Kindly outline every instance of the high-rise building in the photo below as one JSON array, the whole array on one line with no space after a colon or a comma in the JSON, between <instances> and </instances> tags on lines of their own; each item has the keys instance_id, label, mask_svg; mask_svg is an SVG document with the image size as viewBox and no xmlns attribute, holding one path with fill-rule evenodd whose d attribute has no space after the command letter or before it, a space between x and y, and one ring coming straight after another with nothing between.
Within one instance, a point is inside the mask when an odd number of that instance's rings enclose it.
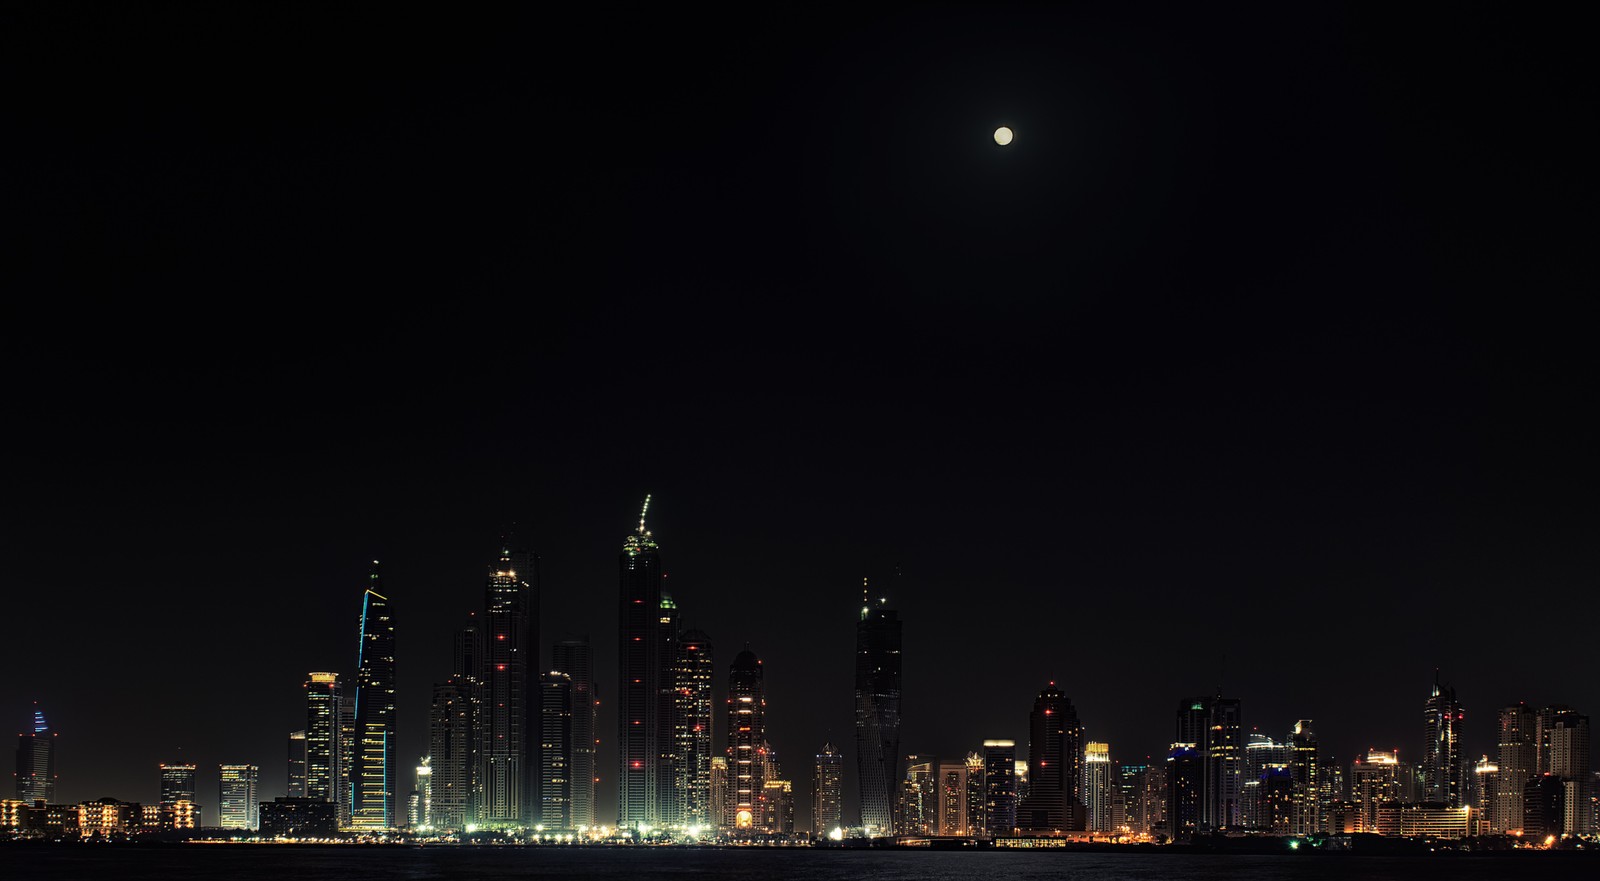
<instances>
[{"instance_id":1,"label":"high-rise building","mask_svg":"<svg viewBox=\"0 0 1600 881\"><path fill-rule=\"evenodd\" d=\"M762 825L763 831L771 835L792 835L795 831L792 781L777 779L766 779L763 784L763 795L761 801L764 818Z\"/></svg>"},{"instance_id":2,"label":"high-rise building","mask_svg":"<svg viewBox=\"0 0 1600 881\"><path fill-rule=\"evenodd\" d=\"M501 828L524 826L533 810L536 756L536 663L538 659L538 559L505 546L487 578L482 642L483 670L480 679L482 703L478 721L482 776L478 824Z\"/></svg>"},{"instance_id":3,"label":"high-rise building","mask_svg":"<svg viewBox=\"0 0 1600 881\"><path fill-rule=\"evenodd\" d=\"M1088 831L1105 834L1114 831L1112 805L1114 789L1111 760L1108 743L1090 742L1085 745L1083 769L1083 798L1086 814L1086 827Z\"/></svg>"},{"instance_id":4,"label":"high-rise building","mask_svg":"<svg viewBox=\"0 0 1600 881\"><path fill-rule=\"evenodd\" d=\"M1169 836L1176 841L1187 841L1201 830L1204 795L1205 764L1203 755L1196 745L1191 743L1174 743L1167 757L1167 826Z\"/></svg>"},{"instance_id":5,"label":"high-rise building","mask_svg":"<svg viewBox=\"0 0 1600 881\"><path fill-rule=\"evenodd\" d=\"M889 835L894 831L893 813L895 788L899 779L901 690L902 684L902 626L896 611L887 608L887 598L881 597L874 602L863 578L863 599L857 629L855 664L856 753L860 795L861 824L867 835Z\"/></svg>"},{"instance_id":6,"label":"high-rise building","mask_svg":"<svg viewBox=\"0 0 1600 881\"><path fill-rule=\"evenodd\" d=\"M159 767L160 773L160 792L159 805L171 805L181 801L195 802L197 790L197 766L192 763L161 763Z\"/></svg>"},{"instance_id":7,"label":"high-rise building","mask_svg":"<svg viewBox=\"0 0 1600 881\"><path fill-rule=\"evenodd\" d=\"M38 801L54 804L57 779L55 755L56 733L51 730L36 701L33 710L32 731L19 735L15 766L15 793L18 800L31 804Z\"/></svg>"},{"instance_id":8,"label":"high-rise building","mask_svg":"<svg viewBox=\"0 0 1600 881\"><path fill-rule=\"evenodd\" d=\"M766 738L765 725L764 672L761 661L747 646L734 660L729 672L727 732L728 792L725 809L730 815L730 825L736 833L747 833L758 828L765 816L760 804L764 793L767 757L765 753Z\"/></svg>"},{"instance_id":9,"label":"high-rise building","mask_svg":"<svg viewBox=\"0 0 1600 881\"><path fill-rule=\"evenodd\" d=\"M936 765L936 803L935 807L936 821L933 833L942 836L967 836L972 834L968 813L969 803L968 762L964 759L939 761Z\"/></svg>"},{"instance_id":10,"label":"high-rise building","mask_svg":"<svg viewBox=\"0 0 1600 881\"><path fill-rule=\"evenodd\" d=\"M713 820L710 808L710 761L712 757L712 718L714 714L713 682L715 673L711 643L707 635L699 630L687 630L675 639L676 653L672 677L675 687L673 720L675 745L674 756L676 778L675 787L680 805L679 822L687 827L712 825Z\"/></svg>"},{"instance_id":11,"label":"high-rise building","mask_svg":"<svg viewBox=\"0 0 1600 881\"><path fill-rule=\"evenodd\" d=\"M983 741L984 752L985 812L988 837L1013 835L1017 826L1016 762L1014 741L996 739Z\"/></svg>"},{"instance_id":12,"label":"high-rise building","mask_svg":"<svg viewBox=\"0 0 1600 881\"><path fill-rule=\"evenodd\" d=\"M1484 755L1474 765L1471 813L1471 835L1494 835L1502 832L1494 826L1495 811L1494 807L1498 788L1498 765Z\"/></svg>"},{"instance_id":13,"label":"high-rise building","mask_svg":"<svg viewBox=\"0 0 1600 881\"><path fill-rule=\"evenodd\" d=\"M899 792L899 804L897 828L901 835L929 835L935 833L938 825L936 760L931 757L912 754L906 757L906 773Z\"/></svg>"},{"instance_id":14,"label":"high-rise building","mask_svg":"<svg viewBox=\"0 0 1600 881\"><path fill-rule=\"evenodd\" d=\"M359 741L355 717L355 701L347 696L340 704L338 723L338 754L336 762L337 774L336 784L339 824L341 829L349 829L352 822L357 774L357 762Z\"/></svg>"},{"instance_id":15,"label":"high-rise building","mask_svg":"<svg viewBox=\"0 0 1600 881\"><path fill-rule=\"evenodd\" d=\"M306 798L307 746L305 729L303 729L290 732L288 739L287 760L287 791L290 798Z\"/></svg>"},{"instance_id":16,"label":"high-rise building","mask_svg":"<svg viewBox=\"0 0 1600 881\"><path fill-rule=\"evenodd\" d=\"M593 654L588 638L563 640L553 645L553 668L572 677L572 709L571 822L574 827L591 828L596 826L595 795L598 767L596 763L598 696L594 675Z\"/></svg>"},{"instance_id":17,"label":"high-rise building","mask_svg":"<svg viewBox=\"0 0 1600 881\"><path fill-rule=\"evenodd\" d=\"M339 766L341 725L342 687L335 672L311 672L305 684L307 700L306 755L306 798L339 804L342 798L340 788L341 770Z\"/></svg>"},{"instance_id":18,"label":"high-rise building","mask_svg":"<svg viewBox=\"0 0 1600 881\"><path fill-rule=\"evenodd\" d=\"M987 790L985 780L985 757L981 752L971 751L966 755L966 821L967 829L966 836L979 837L987 835Z\"/></svg>"},{"instance_id":19,"label":"high-rise building","mask_svg":"<svg viewBox=\"0 0 1600 881\"><path fill-rule=\"evenodd\" d=\"M1397 751L1370 750L1364 760L1358 759L1352 764L1350 779L1350 796L1356 813L1351 832L1376 833L1380 827L1380 817L1386 806L1402 804L1408 802L1407 781L1415 778L1415 772L1405 763L1399 760Z\"/></svg>"},{"instance_id":20,"label":"high-rise building","mask_svg":"<svg viewBox=\"0 0 1600 881\"><path fill-rule=\"evenodd\" d=\"M1561 833L1571 835L1581 835L1592 831L1591 786L1592 782L1590 726L1588 717L1567 706L1551 706L1541 710L1538 718L1540 751L1539 765L1542 772L1560 780L1563 787L1563 813L1560 821Z\"/></svg>"},{"instance_id":21,"label":"high-rise building","mask_svg":"<svg viewBox=\"0 0 1600 881\"><path fill-rule=\"evenodd\" d=\"M1258 828L1276 835L1289 834L1293 822L1295 798L1295 783L1289 767L1274 764L1266 767L1257 781L1256 824Z\"/></svg>"},{"instance_id":22,"label":"high-rise building","mask_svg":"<svg viewBox=\"0 0 1600 881\"><path fill-rule=\"evenodd\" d=\"M1270 736L1254 731L1246 736L1243 765L1244 784L1240 796L1244 825L1258 829L1261 824L1259 811L1262 777L1270 767L1289 768L1291 749L1287 744L1274 741Z\"/></svg>"},{"instance_id":23,"label":"high-rise building","mask_svg":"<svg viewBox=\"0 0 1600 881\"><path fill-rule=\"evenodd\" d=\"M1563 834L1566 814L1566 788L1561 778L1548 772L1544 772L1528 780L1524 787L1524 815L1522 823L1522 833L1525 839L1537 842L1552 836L1558 838Z\"/></svg>"},{"instance_id":24,"label":"high-rise building","mask_svg":"<svg viewBox=\"0 0 1600 881\"><path fill-rule=\"evenodd\" d=\"M1460 735L1464 714L1452 687L1441 687L1436 676L1436 681L1424 708L1424 746L1420 767L1424 786L1423 801L1455 807L1462 807L1465 782L1464 764L1460 749Z\"/></svg>"},{"instance_id":25,"label":"high-rise building","mask_svg":"<svg viewBox=\"0 0 1600 881\"><path fill-rule=\"evenodd\" d=\"M1290 752L1290 770L1294 788L1291 816L1292 833L1298 835L1316 834L1322 830L1321 779L1318 742L1312 727L1312 720L1302 719L1294 723L1289 740Z\"/></svg>"},{"instance_id":26,"label":"high-rise building","mask_svg":"<svg viewBox=\"0 0 1600 881\"><path fill-rule=\"evenodd\" d=\"M657 825L660 793L662 676L662 571L658 545L645 524L650 499L647 495L637 530L626 536L619 560L619 594L618 781L617 826Z\"/></svg>"},{"instance_id":27,"label":"high-rise building","mask_svg":"<svg viewBox=\"0 0 1600 881\"><path fill-rule=\"evenodd\" d=\"M724 756L713 756L710 763L711 794L710 799L710 809L716 828L731 828L734 824L734 819L729 815L727 797L729 789L728 759Z\"/></svg>"},{"instance_id":28,"label":"high-rise building","mask_svg":"<svg viewBox=\"0 0 1600 881\"><path fill-rule=\"evenodd\" d=\"M255 830L258 826L258 786L259 768L254 764L221 764L219 768L219 808L218 823L224 829L234 829Z\"/></svg>"},{"instance_id":29,"label":"high-rise building","mask_svg":"<svg viewBox=\"0 0 1600 881\"><path fill-rule=\"evenodd\" d=\"M433 828L432 806L433 802L433 785L431 757L421 757L419 765L415 768L415 784L413 792L412 807L408 816L408 826L415 830L429 830Z\"/></svg>"},{"instance_id":30,"label":"high-rise building","mask_svg":"<svg viewBox=\"0 0 1600 881\"><path fill-rule=\"evenodd\" d=\"M1114 796L1112 816L1115 830L1123 830L1135 834L1148 834L1151 828L1145 825L1141 806L1146 772L1150 765L1143 763L1118 764L1116 774L1116 792Z\"/></svg>"},{"instance_id":31,"label":"high-rise building","mask_svg":"<svg viewBox=\"0 0 1600 881\"><path fill-rule=\"evenodd\" d=\"M841 754L831 742L827 742L816 756L813 783L813 834L819 838L827 837L835 828L842 828L842 784L843 766Z\"/></svg>"},{"instance_id":32,"label":"high-rise building","mask_svg":"<svg viewBox=\"0 0 1600 881\"><path fill-rule=\"evenodd\" d=\"M1085 824L1082 791L1083 729L1071 702L1051 681L1037 696L1030 717L1029 791L1018 812L1018 826L1024 830L1054 832L1083 829Z\"/></svg>"},{"instance_id":33,"label":"high-rise building","mask_svg":"<svg viewBox=\"0 0 1600 881\"><path fill-rule=\"evenodd\" d=\"M467 693L467 686L454 680L434 684L430 712L430 758L433 793L429 825L440 830L462 830L469 823L476 823L471 787L477 739L472 726L472 705Z\"/></svg>"},{"instance_id":34,"label":"high-rise building","mask_svg":"<svg viewBox=\"0 0 1600 881\"><path fill-rule=\"evenodd\" d=\"M1154 836L1167 827L1167 769L1164 762L1160 763L1150 763L1140 777L1137 821L1143 833Z\"/></svg>"},{"instance_id":35,"label":"high-rise building","mask_svg":"<svg viewBox=\"0 0 1600 881\"><path fill-rule=\"evenodd\" d=\"M657 668L660 674L657 696L657 743L655 823L668 828L683 826L687 794L682 787L686 772L680 748L685 745L688 704L680 690L678 680L679 666L678 637L680 633L680 618L677 604L663 588L657 623Z\"/></svg>"},{"instance_id":36,"label":"high-rise building","mask_svg":"<svg viewBox=\"0 0 1600 881\"><path fill-rule=\"evenodd\" d=\"M397 812L395 635L392 615L381 581L379 562L374 559L363 595L359 634L354 714L355 742L353 758L351 824L354 828L371 831L399 828L400 816Z\"/></svg>"},{"instance_id":37,"label":"high-rise building","mask_svg":"<svg viewBox=\"0 0 1600 881\"><path fill-rule=\"evenodd\" d=\"M573 829L571 813L571 773L573 746L572 730L573 708L573 689L571 677L567 673L552 671L541 676L540 714L541 718L539 759L540 763L539 822L550 829Z\"/></svg>"},{"instance_id":38,"label":"high-rise building","mask_svg":"<svg viewBox=\"0 0 1600 881\"><path fill-rule=\"evenodd\" d=\"M1537 774L1539 754L1538 714L1524 702L1513 706L1502 708L1498 715L1498 787L1494 801L1494 814L1491 825L1503 834L1515 834L1522 829L1525 784Z\"/></svg>"},{"instance_id":39,"label":"high-rise building","mask_svg":"<svg viewBox=\"0 0 1600 881\"><path fill-rule=\"evenodd\" d=\"M452 675L448 683L455 688L454 710L461 715L459 734L466 739L451 744L450 769L443 769L441 754L436 747L431 754L436 774L435 788L438 793L448 777L454 789L450 810L460 809L460 819L447 828L461 828L467 822L476 823L481 819L485 803L484 790L488 776L484 723L484 688L485 664L483 620L477 612L469 612L466 624L454 634ZM442 826L440 807L436 801L433 824L437 829Z\"/></svg>"},{"instance_id":40,"label":"high-rise building","mask_svg":"<svg viewBox=\"0 0 1600 881\"><path fill-rule=\"evenodd\" d=\"M1201 828L1216 829L1244 824L1245 742L1242 721L1241 700L1226 698L1219 695L1181 700L1177 711L1176 742L1193 743L1203 758L1205 767L1201 787Z\"/></svg>"}]
</instances>

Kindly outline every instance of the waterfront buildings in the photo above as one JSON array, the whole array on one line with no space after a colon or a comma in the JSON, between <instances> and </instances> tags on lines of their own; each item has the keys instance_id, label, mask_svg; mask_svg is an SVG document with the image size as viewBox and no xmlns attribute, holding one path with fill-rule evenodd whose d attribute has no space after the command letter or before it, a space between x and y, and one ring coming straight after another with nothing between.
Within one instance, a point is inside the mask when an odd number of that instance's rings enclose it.
<instances>
[{"instance_id":1,"label":"waterfront buildings","mask_svg":"<svg viewBox=\"0 0 1600 881\"><path fill-rule=\"evenodd\" d=\"M1423 802L1459 808L1463 806L1466 781L1460 743L1461 728L1464 718L1464 713L1453 688L1440 686L1436 674L1436 681L1424 707L1424 744L1420 767L1424 789Z\"/></svg>"},{"instance_id":2,"label":"waterfront buildings","mask_svg":"<svg viewBox=\"0 0 1600 881\"><path fill-rule=\"evenodd\" d=\"M15 792L17 800L31 804L40 801L54 803L57 779L56 766L56 732L51 730L36 701L33 710L31 731L19 734L15 765Z\"/></svg>"},{"instance_id":3,"label":"waterfront buildings","mask_svg":"<svg viewBox=\"0 0 1600 881\"><path fill-rule=\"evenodd\" d=\"M573 680L567 673L552 671L541 676L539 710L541 719L539 753L539 823L554 831L574 828L571 811L573 737L572 732L573 706Z\"/></svg>"},{"instance_id":4,"label":"waterfront buildings","mask_svg":"<svg viewBox=\"0 0 1600 881\"><path fill-rule=\"evenodd\" d=\"M1087 831L1104 834L1112 832L1120 822L1114 823L1112 809L1114 785L1109 745L1102 742L1088 742L1084 748L1082 775L1083 784L1082 789Z\"/></svg>"},{"instance_id":5,"label":"waterfront buildings","mask_svg":"<svg viewBox=\"0 0 1600 881\"><path fill-rule=\"evenodd\" d=\"M305 684L307 702L305 793L306 798L338 804L341 799L339 794L340 725L342 701L342 688L336 672L311 672Z\"/></svg>"},{"instance_id":6,"label":"waterfront buildings","mask_svg":"<svg viewBox=\"0 0 1600 881\"><path fill-rule=\"evenodd\" d=\"M994 739L983 742L985 804L984 813L988 837L1012 835L1017 826L1017 804L1015 742L1011 740Z\"/></svg>"},{"instance_id":7,"label":"waterfront buildings","mask_svg":"<svg viewBox=\"0 0 1600 881\"><path fill-rule=\"evenodd\" d=\"M619 637L617 825L631 827L656 824L659 817L662 709L662 572L658 545L645 524L650 499L647 495L637 529L625 537L619 560Z\"/></svg>"},{"instance_id":8,"label":"waterfront buildings","mask_svg":"<svg viewBox=\"0 0 1600 881\"><path fill-rule=\"evenodd\" d=\"M675 658L671 676L673 689L674 784L679 812L678 823L687 827L712 825L710 798L711 792L712 727L714 711L713 682L715 670L711 643L708 636L701 630L687 630L675 639Z\"/></svg>"},{"instance_id":9,"label":"waterfront buildings","mask_svg":"<svg viewBox=\"0 0 1600 881\"><path fill-rule=\"evenodd\" d=\"M306 764L307 756L306 731L301 729L290 732L288 739L287 758L286 768L287 772L287 796L292 797L306 797Z\"/></svg>"},{"instance_id":10,"label":"waterfront buildings","mask_svg":"<svg viewBox=\"0 0 1600 881\"><path fill-rule=\"evenodd\" d=\"M1030 717L1029 772L1029 790L1018 811L1017 824L1024 831L1055 832L1085 829L1082 793L1083 729L1071 701L1051 681L1037 696Z\"/></svg>"},{"instance_id":11,"label":"waterfront buildings","mask_svg":"<svg viewBox=\"0 0 1600 881\"><path fill-rule=\"evenodd\" d=\"M473 785L481 791L477 812L480 825L502 828L526 826L535 802L535 751L536 737L535 690L538 653L538 582L537 559L530 554L514 552L506 545L490 570L485 589L485 612L482 627L482 672L479 683L482 702L478 714L479 767L483 777Z\"/></svg>"},{"instance_id":12,"label":"waterfront buildings","mask_svg":"<svg viewBox=\"0 0 1600 881\"><path fill-rule=\"evenodd\" d=\"M1524 702L1500 709L1497 724L1498 737L1497 778L1500 784L1494 794L1492 827L1505 834L1514 834L1522 830L1525 786L1537 773L1539 759L1538 714Z\"/></svg>"},{"instance_id":13,"label":"waterfront buildings","mask_svg":"<svg viewBox=\"0 0 1600 881\"><path fill-rule=\"evenodd\" d=\"M192 802L196 799L197 783L197 766L192 763L161 763L159 767L160 773L159 805L172 805L182 801Z\"/></svg>"},{"instance_id":14,"label":"waterfront buildings","mask_svg":"<svg viewBox=\"0 0 1600 881\"><path fill-rule=\"evenodd\" d=\"M593 653L588 638L558 641L552 648L552 668L568 675L572 682L570 815L572 826L588 828L596 826L595 797L598 767L596 763L598 696L594 675Z\"/></svg>"},{"instance_id":15,"label":"waterfront buildings","mask_svg":"<svg viewBox=\"0 0 1600 881\"><path fill-rule=\"evenodd\" d=\"M764 673L760 659L747 647L737 655L730 668L728 684L727 715L728 746L727 751L728 778L724 824L737 834L747 834L759 828L765 817L761 802L765 794L766 750Z\"/></svg>"}]
</instances>

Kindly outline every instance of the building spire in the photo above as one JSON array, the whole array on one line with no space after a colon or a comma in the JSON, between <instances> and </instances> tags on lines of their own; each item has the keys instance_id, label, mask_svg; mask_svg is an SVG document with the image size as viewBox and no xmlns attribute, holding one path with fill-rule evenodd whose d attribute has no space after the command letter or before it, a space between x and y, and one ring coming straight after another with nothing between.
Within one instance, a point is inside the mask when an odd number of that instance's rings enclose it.
<instances>
[{"instance_id":1,"label":"building spire","mask_svg":"<svg viewBox=\"0 0 1600 881\"><path fill-rule=\"evenodd\" d=\"M649 504L651 499L651 495L647 494L641 510L640 521L638 529L639 533L643 534L647 534L645 522Z\"/></svg>"}]
</instances>

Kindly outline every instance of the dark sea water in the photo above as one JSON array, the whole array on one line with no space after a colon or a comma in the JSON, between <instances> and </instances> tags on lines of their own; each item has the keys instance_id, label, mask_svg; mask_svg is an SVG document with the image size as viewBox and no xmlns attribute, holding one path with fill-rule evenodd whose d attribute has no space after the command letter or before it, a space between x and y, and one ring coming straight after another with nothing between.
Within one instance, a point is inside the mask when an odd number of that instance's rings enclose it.
<instances>
[{"instance_id":1,"label":"dark sea water","mask_svg":"<svg viewBox=\"0 0 1600 881\"><path fill-rule=\"evenodd\" d=\"M238 846L56 846L0 846L0 881L54 881L58 879L224 879L228 881L356 881L360 879L470 879L679 879L700 878L736 881L771 879L823 879L827 881L1006 881L1010 879L1082 879L1086 881L1201 881L1205 879L1334 879L1486 881L1493 879L1600 879L1600 860L1575 856L1528 854L1506 856L1360 857L1344 855L1271 856L1116 853L851 851L752 848L748 849L639 848L573 849L432 847L425 848Z\"/></svg>"}]
</instances>

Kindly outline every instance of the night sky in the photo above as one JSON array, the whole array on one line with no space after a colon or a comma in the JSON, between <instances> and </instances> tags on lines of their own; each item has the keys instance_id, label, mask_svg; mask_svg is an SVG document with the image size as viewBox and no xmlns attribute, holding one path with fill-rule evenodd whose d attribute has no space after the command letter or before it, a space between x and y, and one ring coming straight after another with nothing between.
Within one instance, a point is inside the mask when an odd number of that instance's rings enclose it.
<instances>
[{"instance_id":1,"label":"night sky","mask_svg":"<svg viewBox=\"0 0 1600 881\"><path fill-rule=\"evenodd\" d=\"M852 651L861 577L905 572L890 598L905 620L903 751L957 756L992 736L1026 741L1027 710L1045 680L1059 681L1094 738L1128 761L1166 748L1178 699L1218 688L1243 699L1246 724L1278 737L1307 717L1340 763L1372 745L1420 758L1423 703L1438 666L1467 708L1467 755L1491 751L1493 710L1520 699L1600 713L1595 313L1596 73L1586 36L1554 10L1470 4L1408 9L1089 5L1062 10L745 8L732 17L678 7L506 11L52 4L8 11L0 33L5 118L4 521L0 534L6 656L0 715L20 732L36 699L60 733L58 799L156 800L158 761L199 761L203 802L214 812L216 762L259 763L265 799L283 793L285 734L305 724L301 684L309 670L354 672L360 595L370 559L381 559L397 623L403 791L425 750L428 685L450 673L450 632L476 607L502 531L543 556L542 640L592 636L602 701L600 816L613 818L617 555L644 496L683 620L710 633L722 671L746 642L765 660L771 737L808 819L811 757L830 735L845 751L853 806Z\"/></svg>"}]
</instances>

